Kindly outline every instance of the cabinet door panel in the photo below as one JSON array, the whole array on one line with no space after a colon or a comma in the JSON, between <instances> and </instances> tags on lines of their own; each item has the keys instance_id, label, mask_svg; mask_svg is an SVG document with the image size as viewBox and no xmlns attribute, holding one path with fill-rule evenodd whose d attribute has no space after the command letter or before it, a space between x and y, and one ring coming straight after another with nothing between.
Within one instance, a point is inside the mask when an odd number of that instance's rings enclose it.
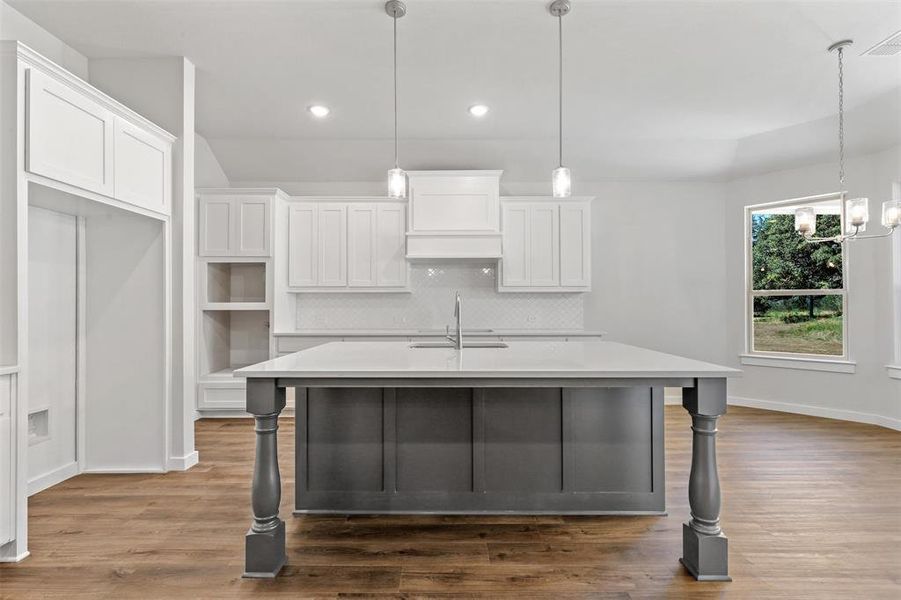
<instances>
[{"instance_id":1,"label":"cabinet door panel","mask_svg":"<svg viewBox=\"0 0 901 600\"><path fill-rule=\"evenodd\" d=\"M318 281L318 218L316 205L307 203L290 204L289 214L289 287L304 287L315 286Z\"/></svg>"},{"instance_id":2,"label":"cabinet door panel","mask_svg":"<svg viewBox=\"0 0 901 600\"><path fill-rule=\"evenodd\" d=\"M377 213L376 246L376 262L377 284L384 287L402 287L407 285L407 263L405 255L406 211L404 205L379 205Z\"/></svg>"},{"instance_id":3,"label":"cabinet door panel","mask_svg":"<svg viewBox=\"0 0 901 600\"><path fill-rule=\"evenodd\" d=\"M171 144L119 118L115 119L115 149L114 190L115 198L156 211L169 212L171 189Z\"/></svg>"},{"instance_id":4,"label":"cabinet door panel","mask_svg":"<svg viewBox=\"0 0 901 600\"><path fill-rule=\"evenodd\" d=\"M323 204L318 207L319 241L319 285L325 287L347 286L346 270L346 206Z\"/></svg>"},{"instance_id":5,"label":"cabinet door panel","mask_svg":"<svg viewBox=\"0 0 901 600\"><path fill-rule=\"evenodd\" d=\"M558 209L557 205L542 205L530 206L529 233L529 260L531 285L535 287L550 287L559 285L559 248Z\"/></svg>"},{"instance_id":6,"label":"cabinet door panel","mask_svg":"<svg viewBox=\"0 0 901 600\"><path fill-rule=\"evenodd\" d=\"M529 210L527 205L506 204L503 211L503 235L502 282L504 286L526 286L530 285L529 262Z\"/></svg>"},{"instance_id":7,"label":"cabinet door panel","mask_svg":"<svg viewBox=\"0 0 901 600\"><path fill-rule=\"evenodd\" d=\"M347 265L348 273L348 285L354 287L376 286L376 238L376 207L371 204L350 204L347 211L348 245Z\"/></svg>"},{"instance_id":8,"label":"cabinet door panel","mask_svg":"<svg viewBox=\"0 0 901 600\"><path fill-rule=\"evenodd\" d=\"M27 169L32 172L88 190L109 196L113 195L112 165L113 161L113 114L69 87L31 68L28 72L28 114Z\"/></svg>"},{"instance_id":9,"label":"cabinet door panel","mask_svg":"<svg viewBox=\"0 0 901 600\"><path fill-rule=\"evenodd\" d=\"M240 256L269 256L270 220L270 203L268 199L262 198L241 198L236 200L236 205L235 209L237 213L235 223L236 230L235 237L236 254Z\"/></svg>"},{"instance_id":10,"label":"cabinet door panel","mask_svg":"<svg viewBox=\"0 0 901 600\"><path fill-rule=\"evenodd\" d=\"M199 221L200 240L199 245L199 255L204 256L228 256L232 254L233 203L229 197L217 197L205 198L201 197L199 203L200 216Z\"/></svg>"},{"instance_id":11,"label":"cabinet door panel","mask_svg":"<svg viewBox=\"0 0 901 600\"><path fill-rule=\"evenodd\" d=\"M591 275L590 207L586 205L570 205L562 204L560 210L560 230L561 234L560 253L560 285L570 287L590 287Z\"/></svg>"}]
</instances>

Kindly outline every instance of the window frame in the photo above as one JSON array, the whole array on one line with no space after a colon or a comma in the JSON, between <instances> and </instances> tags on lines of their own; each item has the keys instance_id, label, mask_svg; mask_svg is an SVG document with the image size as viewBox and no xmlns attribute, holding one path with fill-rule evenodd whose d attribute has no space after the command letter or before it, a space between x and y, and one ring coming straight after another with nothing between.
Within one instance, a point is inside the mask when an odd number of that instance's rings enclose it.
<instances>
[{"instance_id":1,"label":"window frame","mask_svg":"<svg viewBox=\"0 0 901 600\"><path fill-rule=\"evenodd\" d=\"M755 364L754 359L776 359L783 362L795 362L852 363L849 336L849 269L847 244L841 243L842 267L842 289L754 290L753 283L753 267L752 214L762 210L840 201L840 231L845 232L845 206L846 192L842 191L745 206L744 240L745 256L745 276L744 280L745 294L744 326L745 340L743 357L750 359L747 364ZM834 355L754 350L754 322L753 307L755 297L790 297L792 296L842 296L842 355ZM775 362L773 366L784 366Z\"/></svg>"}]
</instances>

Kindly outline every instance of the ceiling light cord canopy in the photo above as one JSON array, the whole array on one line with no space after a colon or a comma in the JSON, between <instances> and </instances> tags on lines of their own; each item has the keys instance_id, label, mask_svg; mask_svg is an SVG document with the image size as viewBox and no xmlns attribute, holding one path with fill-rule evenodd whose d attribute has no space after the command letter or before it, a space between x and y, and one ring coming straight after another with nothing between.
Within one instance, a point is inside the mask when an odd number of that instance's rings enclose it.
<instances>
[{"instance_id":1,"label":"ceiling light cord canopy","mask_svg":"<svg viewBox=\"0 0 901 600\"><path fill-rule=\"evenodd\" d=\"M393 85L394 103L393 107L394 115L394 168L388 170L388 194L389 198L402 199L406 197L406 173L399 168L398 153L398 133L397 124L398 120L397 97L397 20L406 14L406 5L399 0L389 0L385 5L386 13L393 19Z\"/></svg>"},{"instance_id":2,"label":"ceiling light cord canopy","mask_svg":"<svg viewBox=\"0 0 901 600\"><path fill-rule=\"evenodd\" d=\"M885 234L861 235L869 220L868 198L858 198L846 199L844 190L841 195L842 204L841 209L843 226L847 223L846 232L830 237L814 237L816 229L816 210L812 207L800 207L795 212L795 229L807 242L814 243L830 242L842 243L848 240L873 239L890 237L901 224L901 199L889 200L882 204L882 225L889 230ZM844 188L845 180L844 119L844 78L843 51L845 47L853 44L853 40L846 38L829 46L828 51L837 53L838 73L838 106L839 180L840 188Z\"/></svg>"},{"instance_id":3,"label":"ceiling light cord canopy","mask_svg":"<svg viewBox=\"0 0 901 600\"><path fill-rule=\"evenodd\" d=\"M558 167L552 171L552 182L553 196L557 198L569 197L571 193L571 170L563 165L563 143L562 139L563 131L563 40L562 17L570 12L571 5L569 0L555 0L548 7L550 14L558 20L558 155Z\"/></svg>"}]
</instances>

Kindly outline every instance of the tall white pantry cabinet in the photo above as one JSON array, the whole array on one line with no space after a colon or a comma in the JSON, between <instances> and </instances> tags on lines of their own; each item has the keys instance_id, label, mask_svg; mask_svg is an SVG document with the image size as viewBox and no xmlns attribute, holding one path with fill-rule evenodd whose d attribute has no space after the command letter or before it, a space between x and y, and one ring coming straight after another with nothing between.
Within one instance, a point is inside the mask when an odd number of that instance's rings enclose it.
<instances>
[{"instance_id":1,"label":"tall white pantry cabinet","mask_svg":"<svg viewBox=\"0 0 901 600\"><path fill-rule=\"evenodd\" d=\"M245 404L245 386L243 380L233 378L234 369L269 359L271 316L273 302L272 217L276 200L288 198L279 189L197 189L198 223L198 244L197 293L199 314L197 319L198 411L203 415L215 415L220 411L243 411Z\"/></svg>"}]
</instances>

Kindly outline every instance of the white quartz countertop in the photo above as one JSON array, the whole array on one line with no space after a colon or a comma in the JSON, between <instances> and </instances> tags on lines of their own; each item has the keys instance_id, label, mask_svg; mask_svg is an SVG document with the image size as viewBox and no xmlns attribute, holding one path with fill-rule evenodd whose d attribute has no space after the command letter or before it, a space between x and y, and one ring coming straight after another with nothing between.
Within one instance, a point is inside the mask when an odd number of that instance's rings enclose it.
<instances>
[{"instance_id":1,"label":"white quartz countertop","mask_svg":"<svg viewBox=\"0 0 901 600\"><path fill-rule=\"evenodd\" d=\"M370 329L366 330L356 329L307 329L288 332L274 332L273 337L419 337L445 336L445 329ZM464 337L480 337L527 336L542 337L602 337L607 333L599 330L569 329L464 329Z\"/></svg>"},{"instance_id":2,"label":"white quartz countertop","mask_svg":"<svg viewBox=\"0 0 901 600\"><path fill-rule=\"evenodd\" d=\"M467 348L460 351L450 348L411 348L407 341L332 342L236 370L235 377L358 378L651 378L728 377L739 375L740 370L614 342L592 341L510 341L507 348Z\"/></svg>"}]
</instances>

